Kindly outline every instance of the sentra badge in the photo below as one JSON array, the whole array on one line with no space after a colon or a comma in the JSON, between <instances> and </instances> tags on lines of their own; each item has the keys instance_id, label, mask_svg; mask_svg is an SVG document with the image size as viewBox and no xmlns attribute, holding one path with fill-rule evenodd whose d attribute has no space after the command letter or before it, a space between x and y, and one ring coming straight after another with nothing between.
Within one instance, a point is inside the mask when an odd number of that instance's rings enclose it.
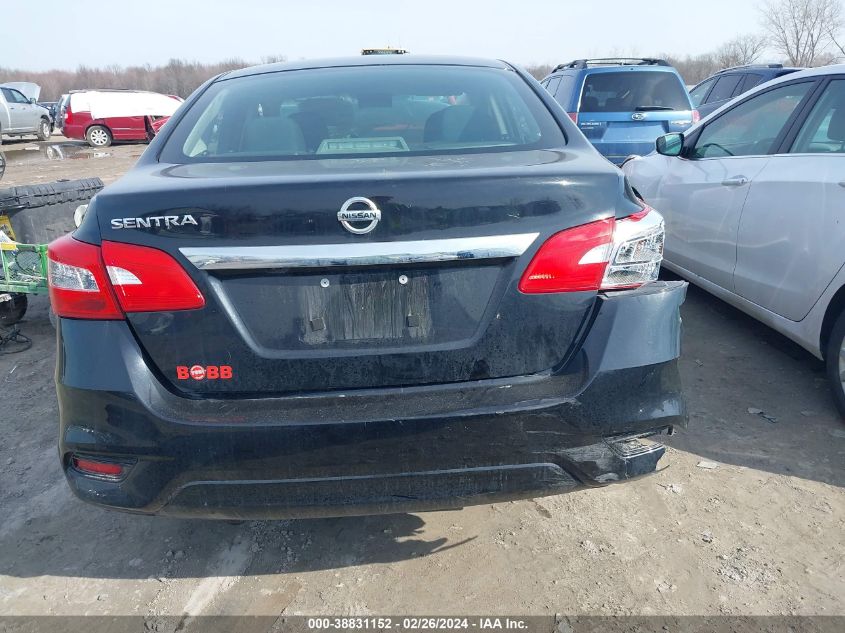
<instances>
[{"instance_id":1,"label":"sentra badge","mask_svg":"<svg viewBox=\"0 0 845 633\"><path fill-rule=\"evenodd\" d=\"M198 226L198 223L192 215L186 214L184 215L175 215L140 217L118 218L110 220L112 230L113 229L167 228L178 227L188 225L193 225Z\"/></svg>"}]
</instances>

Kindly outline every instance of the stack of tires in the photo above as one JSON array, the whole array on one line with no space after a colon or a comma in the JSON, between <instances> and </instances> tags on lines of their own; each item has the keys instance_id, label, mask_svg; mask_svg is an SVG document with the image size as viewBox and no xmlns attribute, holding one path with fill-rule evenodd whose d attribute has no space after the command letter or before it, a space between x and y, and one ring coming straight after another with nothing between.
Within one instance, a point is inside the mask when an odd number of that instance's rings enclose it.
<instances>
[{"instance_id":1,"label":"stack of tires","mask_svg":"<svg viewBox=\"0 0 845 633\"><path fill-rule=\"evenodd\" d=\"M17 186L0 190L0 216L6 215L9 219L17 242L28 244L46 244L74 230L74 212L77 207L87 201L104 187L100 178L78 179L37 185ZM0 325L8 326L22 320L28 305L27 294L0 292Z\"/></svg>"}]
</instances>

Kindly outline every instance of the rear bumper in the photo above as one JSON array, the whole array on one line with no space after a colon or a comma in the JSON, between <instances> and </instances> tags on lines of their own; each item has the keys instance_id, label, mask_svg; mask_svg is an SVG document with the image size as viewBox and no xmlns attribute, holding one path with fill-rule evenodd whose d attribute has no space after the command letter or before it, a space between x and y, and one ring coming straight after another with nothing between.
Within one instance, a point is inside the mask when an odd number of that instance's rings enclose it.
<instances>
[{"instance_id":1,"label":"rear bumper","mask_svg":"<svg viewBox=\"0 0 845 633\"><path fill-rule=\"evenodd\" d=\"M641 289L600 297L578 349L564 367L537 375L423 387L324 392L293 397L192 400L169 393L148 367L127 323L60 320L57 384L60 408L60 455L70 487L82 500L131 512L222 518L273 518L329 516L450 508L498 500L540 496L629 479L655 471L664 449L658 444L641 445L627 438L659 433L685 423L685 412L676 363L680 345L680 308L687 285L682 282L657 282ZM71 454L121 461L129 467L121 480L97 479L72 468Z\"/></svg>"}]
</instances>

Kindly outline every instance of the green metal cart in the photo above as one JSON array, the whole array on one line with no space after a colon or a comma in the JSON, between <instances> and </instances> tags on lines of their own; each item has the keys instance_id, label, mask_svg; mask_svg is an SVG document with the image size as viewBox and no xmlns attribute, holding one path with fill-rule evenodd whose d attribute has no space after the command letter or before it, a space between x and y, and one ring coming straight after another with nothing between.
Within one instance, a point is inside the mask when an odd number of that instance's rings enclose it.
<instances>
[{"instance_id":1,"label":"green metal cart","mask_svg":"<svg viewBox=\"0 0 845 633\"><path fill-rule=\"evenodd\" d=\"M23 319L28 304L27 294L44 294L48 293L47 276L47 245L20 244L9 240L0 230L0 261L2 265L2 275L0 279L0 325L9 326Z\"/></svg>"}]
</instances>

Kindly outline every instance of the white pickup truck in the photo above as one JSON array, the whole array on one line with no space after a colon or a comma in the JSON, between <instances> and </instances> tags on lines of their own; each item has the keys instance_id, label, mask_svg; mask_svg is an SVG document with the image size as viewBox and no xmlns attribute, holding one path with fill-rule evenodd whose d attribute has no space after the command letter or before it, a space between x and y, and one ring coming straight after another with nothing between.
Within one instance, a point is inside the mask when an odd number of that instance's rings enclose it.
<instances>
[{"instance_id":1,"label":"white pickup truck","mask_svg":"<svg viewBox=\"0 0 845 633\"><path fill-rule=\"evenodd\" d=\"M0 144L3 136L13 136L36 135L40 141L47 140L51 133L51 123L49 111L45 108L35 104L40 92L40 87L36 84L25 82L0 84Z\"/></svg>"}]
</instances>

